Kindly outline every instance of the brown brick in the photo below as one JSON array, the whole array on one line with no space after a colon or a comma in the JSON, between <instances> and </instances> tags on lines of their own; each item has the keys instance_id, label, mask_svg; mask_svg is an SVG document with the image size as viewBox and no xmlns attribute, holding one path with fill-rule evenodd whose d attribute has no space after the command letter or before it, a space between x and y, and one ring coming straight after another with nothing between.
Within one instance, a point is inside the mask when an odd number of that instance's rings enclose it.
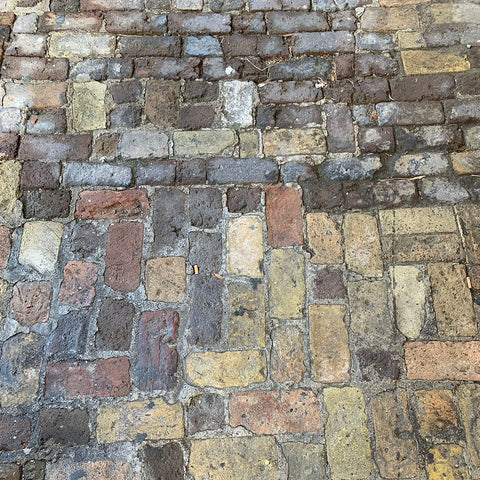
<instances>
[{"instance_id":1,"label":"brown brick","mask_svg":"<svg viewBox=\"0 0 480 480\"><path fill-rule=\"evenodd\" d=\"M20 80L26 76L32 80L44 81L48 80L53 81L59 81L66 80L68 76L68 60L57 58L53 59L49 58L15 57L11 56L5 56L2 67L2 76L7 79Z\"/></svg>"},{"instance_id":2,"label":"brown brick","mask_svg":"<svg viewBox=\"0 0 480 480\"><path fill-rule=\"evenodd\" d=\"M67 305L79 307L91 306L96 294L94 285L97 280L99 267L92 263L77 261L71 261L66 264L63 273L64 277L58 297L58 303L61 305Z\"/></svg>"},{"instance_id":3,"label":"brown brick","mask_svg":"<svg viewBox=\"0 0 480 480\"><path fill-rule=\"evenodd\" d=\"M256 434L278 434L291 433L318 432L322 425L317 397L313 392L304 390L296 390L288 392L271 391L267 392L252 392L233 396L229 401L230 417L230 424L234 427L241 425Z\"/></svg>"},{"instance_id":4,"label":"brown brick","mask_svg":"<svg viewBox=\"0 0 480 480\"><path fill-rule=\"evenodd\" d=\"M48 322L53 290L51 284L47 282L35 282L20 282L15 285L13 290L13 294L10 306L10 314L16 321L25 326L31 326L37 323L43 323Z\"/></svg>"},{"instance_id":5,"label":"brown brick","mask_svg":"<svg viewBox=\"0 0 480 480\"><path fill-rule=\"evenodd\" d=\"M0 226L0 269L6 268L10 254L11 242L11 230L4 226Z\"/></svg>"},{"instance_id":6,"label":"brown brick","mask_svg":"<svg viewBox=\"0 0 480 480\"><path fill-rule=\"evenodd\" d=\"M0 451L5 450L9 451L14 450L18 450L26 448L32 434L31 422L28 416L24 415L16 417L12 415L4 414L0 418Z\"/></svg>"},{"instance_id":7,"label":"brown brick","mask_svg":"<svg viewBox=\"0 0 480 480\"><path fill-rule=\"evenodd\" d=\"M105 275L105 283L113 289L126 292L136 290L140 283L143 236L143 224L131 222L113 224L110 226L108 232Z\"/></svg>"},{"instance_id":8,"label":"brown brick","mask_svg":"<svg viewBox=\"0 0 480 480\"><path fill-rule=\"evenodd\" d=\"M91 147L92 137L88 134L82 134L80 135L25 135L22 139L18 154L18 160L31 161L36 160L55 161L53 160L62 161L66 160L73 161L88 160L91 152Z\"/></svg>"},{"instance_id":9,"label":"brown brick","mask_svg":"<svg viewBox=\"0 0 480 480\"><path fill-rule=\"evenodd\" d=\"M435 100L453 97L454 85L455 85L453 76L439 74L440 75L423 75L398 78L390 80L391 95L393 100L398 101L408 101Z\"/></svg>"},{"instance_id":10,"label":"brown brick","mask_svg":"<svg viewBox=\"0 0 480 480\"><path fill-rule=\"evenodd\" d=\"M0 160L6 160L15 158L17 152L19 137L17 134L4 133L0 135Z\"/></svg>"},{"instance_id":11,"label":"brown brick","mask_svg":"<svg viewBox=\"0 0 480 480\"><path fill-rule=\"evenodd\" d=\"M343 263L343 251L341 243L341 228L327 213L310 213L306 215L307 227L308 246L312 249L314 254L310 261L313 263L328 264L339 264Z\"/></svg>"},{"instance_id":12,"label":"brown brick","mask_svg":"<svg viewBox=\"0 0 480 480\"><path fill-rule=\"evenodd\" d=\"M322 90L316 87L314 81L304 81L302 82L289 81L285 82L269 82L259 86L259 92L261 103L272 103L276 104L293 103L314 102L320 100L322 97Z\"/></svg>"},{"instance_id":13,"label":"brown brick","mask_svg":"<svg viewBox=\"0 0 480 480\"><path fill-rule=\"evenodd\" d=\"M265 190L266 192L266 210L268 234L268 238L269 242L272 247L282 247L303 244L303 225L301 195L298 190L281 186L267 186Z\"/></svg>"},{"instance_id":14,"label":"brown brick","mask_svg":"<svg viewBox=\"0 0 480 480\"><path fill-rule=\"evenodd\" d=\"M75 211L75 218L83 220L98 220L109 219L132 218L146 218L150 210L150 204L146 190L142 189L138 190L130 190L120 191L106 190L84 191L80 192Z\"/></svg>"},{"instance_id":15,"label":"brown brick","mask_svg":"<svg viewBox=\"0 0 480 480\"><path fill-rule=\"evenodd\" d=\"M405 361L407 369L407 379L440 380L480 381L480 369L477 367L480 363L480 342L473 341L465 342L447 342L434 341L430 342L414 342L405 344Z\"/></svg>"},{"instance_id":16,"label":"brown brick","mask_svg":"<svg viewBox=\"0 0 480 480\"><path fill-rule=\"evenodd\" d=\"M146 266L145 281L146 283L145 288L148 300L164 302L182 302L185 296L186 284L185 258L181 257L166 257L148 260Z\"/></svg>"},{"instance_id":17,"label":"brown brick","mask_svg":"<svg viewBox=\"0 0 480 480\"><path fill-rule=\"evenodd\" d=\"M55 109L63 105L67 102L66 96L67 84L62 82L47 82L49 83L23 84L6 83L6 94L3 100L3 107L16 107L20 108L25 107L33 108L41 110L50 110Z\"/></svg>"},{"instance_id":18,"label":"brown brick","mask_svg":"<svg viewBox=\"0 0 480 480\"><path fill-rule=\"evenodd\" d=\"M155 125L163 128L176 126L179 120L179 108L178 104L180 93L180 87L178 82L167 80L149 80L146 87L145 105L146 103L145 111L147 118Z\"/></svg>"},{"instance_id":19,"label":"brown brick","mask_svg":"<svg viewBox=\"0 0 480 480\"><path fill-rule=\"evenodd\" d=\"M145 391L162 390L169 390L175 386L178 357L176 347L178 338L179 316L176 311L157 311L153 312L143 312L139 323L138 354L135 365L135 383L138 388Z\"/></svg>"},{"instance_id":20,"label":"brown brick","mask_svg":"<svg viewBox=\"0 0 480 480\"><path fill-rule=\"evenodd\" d=\"M88 361L72 363L64 362L50 363L47 365L46 380L46 393L47 397L59 397L67 399L74 399L80 397L101 398L123 396L128 395L130 391L130 363L128 357L116 357L114 358L102 359L94 361Z\"/></svg>"},{"instance_id":21,"label":"brown brick","mask_svg":"<svg viewBox=\"0 0 480 480\"><path fill-rule=\"evenodd\" d=\"M326 125L328 133L327 138L327 144L330 152L354 152L355 148L354 129L353 122L350 110L347 105L339 104L325 104L326 121Z\"/></svg>"},{"instance_id":22,"label":"brown brick","mask_svg":"<svg viewBox=\"0 0 480 480\"><path fill-rule=\"evenodd\" d=\"M303 335L297 327L291 326L280 326L272 331L271 375L274 382L300 382L306 370L305 363L305 355L303 349Z\"/></svg>"},{"instance_id":23,"label":"brown brick","mask_svg":"<svg viewBox=\"0 0 480 480\"><path fill-rule=\"evenodd\" d=\"M103 298L101 303L97 321L97 330L95 336L95 345L97 349L123 351L128 350L130 346L133 324L133 318L135 314L135 309L133 305L121 299Z\"/></svg>"},{"instance_id":24,"label":"brown brick","mask_svg":"<svg viewBox=\"0 0 480 480\"><path fill-rule=\"evenodd\" d=\"M21 480L21 475L22 477L20 466L16 464L10 463L12 464L0 464L0 477L4 480Z\"/></svg>"},{"instance_id":25,"label":"brown brick","mask_svg":"<svg viewBox=\"0 0 480 480\"><path fill-rule=\"evenodd\" d=\"M21 190L42 189L56 189L59 187L60 167L59 163L47 163L35 161L23 163L22 173L20 185Z\"/></svg>"}]
</instances>

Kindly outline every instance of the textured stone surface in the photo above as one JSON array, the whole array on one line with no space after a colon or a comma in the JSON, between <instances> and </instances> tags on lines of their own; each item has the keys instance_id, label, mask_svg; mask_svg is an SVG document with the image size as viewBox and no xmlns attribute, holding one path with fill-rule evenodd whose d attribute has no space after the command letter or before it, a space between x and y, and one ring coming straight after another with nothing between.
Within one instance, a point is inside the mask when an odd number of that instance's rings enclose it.
<instances>
[{"instance_id":1,"label":"textured stone surface","mask_svg":"<svg viewBox=\"0 0 480 480\"><path fill-rule=\"evenodd\" d=\"M181 302L184 298L186 286L185 261L182 257L168 257L152 259L147 261L145 274L146 282L146 293L148 299L161 302Z\"/></svg>"},{"instance_id":2,"label":"textured stone surface","mask_svg":"<svg viewBox=\"0 0 480 480\"><path fill-rule=\"evenodd\" d=\"M52 298L52 288L50 284L46 282L19 282L14 286L10 306L10 315L20 324L26 326L31 326L37 323L44 323L48 321Z\"/></svg>"},{"instance_id":3,"label":"textured stone surface","mask_svg":"<svg viewBox=\"0 0 480 480\"><path fill-rule=\"evenodd\" d=\"M0 178L1 182L0 195L0 218L2 217L7 218L12 215L15 207L18 194L18 190L20 179L20 163L13 161L5 161L0 166Z\"/></svg>"},{"instance_id":4,"label":"textured stone surface","mask_svg":"<svg viewBox=\"0 0 480 480\"><path fill-rule=\"evenodd\" d=\"M98 129L105 128L106 124L106 117L104 103L106 88L104 84L97 82L87 82L74 85L73 102L73 124L75 129L79 131L93 130Z\"/></svg>"},{"instance_id":5,"label":"textured stone surface","mask_svg":"<svg viewBox=\"0 0 480 480\"><path fill-rule=\"evenodd\" d=\"M341 243L341 232L339 226L328 214L322 213L310 213L306 215L308 246L312 249L314 254L311 260L313 263L328 264L339 264L343 263L343 251Z\"/></svg>"},{"instance_id":6,"label":"textured stone surface","mask_svg":"<svg viewBox=\"0 0 480 480\"><path fill-rule=\"evenodd\" d=\"M132 467L128 462L122 461L103 460L89 461L79 461L75 462L68 459L64 459L55 463L49 463L46 472L46 480L55 480L53 479L67 480L76 475L82 475L88 479L98 478L99 479L115 478L119 480L128 480L133 474Z\"/></svg>"},{"instance_id":7,"label":"textured stone surface","mask_svg":"<svg viewBox=\"0 0 480 480\"><path fill-rule=\"evenodd\" d=\"M96 295L95 286L98 276L98 266L92 263L76 261L70 261L64 268L64 278L59 293L58 300L60 304L79 307L83 307L91 305Z\"/></svg>"},{"instance_id":8,"label":"textured stone surface","mask_svg":"<svg viewBox=\"0 0 480 480\"><path fill-rule=\"evenodd\" d=\"M283 326L275 329L272 333L271 374L272 378L278 382L283 382L290 381L297 382L301 381L306 370L305 361L305 355L303 349L303 336L298 328L289 326Z\"/></svg>"}]
</instances>

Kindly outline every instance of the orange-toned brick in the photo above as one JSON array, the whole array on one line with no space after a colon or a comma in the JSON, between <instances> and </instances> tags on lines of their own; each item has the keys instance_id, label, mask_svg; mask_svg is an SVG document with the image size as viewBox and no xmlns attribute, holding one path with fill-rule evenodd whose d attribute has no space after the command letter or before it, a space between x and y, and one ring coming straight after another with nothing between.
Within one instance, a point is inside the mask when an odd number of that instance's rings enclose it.
<instances>
[{"instance_id":1,"label":"orange-toned brick","mask_svg":"<svg viewBox=\"0 0 480 480\"><path fill-rule=\"evenodd\" d=\"M58 300L59 304L75 306L88 306L92 304L96 293L94 285L97 280L99 267L92 263L77 261L70 261L64 268L64 280L61 286Z\"/></svg>"}]
</instances>

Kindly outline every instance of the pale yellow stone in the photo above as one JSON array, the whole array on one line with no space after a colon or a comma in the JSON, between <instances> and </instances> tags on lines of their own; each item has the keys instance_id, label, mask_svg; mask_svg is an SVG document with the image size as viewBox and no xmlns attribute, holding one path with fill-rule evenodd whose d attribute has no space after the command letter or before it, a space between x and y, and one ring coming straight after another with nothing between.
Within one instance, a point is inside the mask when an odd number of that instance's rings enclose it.
<instances>
[{"instance_id":1,"label":"pale yellow stone","mask_svg":"<svg viewBox=\"0 0 480 480\"><path fill-rule=\"evenodd\" d=\"M50 36L49 49L49 56L54 57L71 58L78 57L82 58L89 57L113 57L115 48L115 35L93 33L73 32L52 32Z\"/></svg>"},{"instance_id":2,"label":"pale yellow stone","mask_svg":"<svg viewBox=\"0 0 480 480\"><path fill-rule=\"evenodd\" d=\"M93 82L78 83L74 84L73 99L73 125L76 130L81 131L86 131L105 128L106 124L105 99L106 89L106 85L99 82L91 81Z\"/></svg>"},{"instance_id":3,"label":"pale yellow stone","mask_svg":"<svg viewBox=\"0 0 480 480\"><path fill-rule=\"evenodd\" d=\"M421 269L416 266L395 266L390 268L390 273L395 303L395 312L396 324L401 333L411 340L418 338L424 323L426 298L427 294L426 286L422 278L423 276Z\"/></svg>"},{"instance_id":4,"label":"pale yellow stone","mask_svg":"<svg viewBox=\"0 0 480 480\"><path fill-rule=\"evenodd\" d=\"M326 141L322 129L319 128L315 129L276 129L263 132L263 138L264 154L267 156L277 156L307 154L321 154L326 152Z\"/></svg>"},{"instance_id":5,"label":"pale yellow stone","mask_svg":"<svg viewBox=\"0 0 480 480\"><path fill-rule=\"evenodd\" d=\"M270 305L271 313L273 317L282 319L303 317L303 309L305 305L305 264L303 255L292 249L273 249L271 256L271 261L269 274L270 278Z\"/></svg>"},{"instance_id":6,"label":"pale yellow stone","mask_svg":"<svg viewBox=\"0 0 480 480\"><path fill-rule=\"evenodd\" d=\"M17 201L18 189L20 180L21 164L12 160L0 162L0 218L9 218L14 212Z\"/></svg>"},{"instance_id":7,"label":"pale yellow stone","mask_svg":"<svg viewBox=\"0 0 480 480\"><path fill-rule=\"evenodd\" d=\"M452 207L426 207L424 208L413 208L386 210L379 211L379 217L383 235L393 235L429 233L458 233L456 221Z\"/></svg>"},{"instance_id":8,"label":"pale yellow stone","mask_svg":"<svg viewBox=\"0 0 480 480\"><path fill-rule=\"evenodd\" d=\"M263 225L260 217L246 215L229 220L227 228L227 272L237 275L243 275L255 278L261 278L263 275Z\"/></svg>"},{"instance_id":9,"label":"pale yellow stone","mask_svg":"<svg viewBox=\"0 0 480 480\"><path fill-rule=\"evenodd\" d=\"M271 357L271 376L273 381L281 383L287 381L292 382L300 382L306 372L304 348L303 345L304 336L298 328L293 326L284 325L274 329L271 333L272 344Z\"/></svg>"},{"instance_id":10,"label":"pale yellow stone","mask_svg":"<svg viewBox=\"0 0 480 480\"><path fill-rule=\"evenodd\" d=\"M120 441L134 441L137 435L145 435L145 440L155 440L181 438L184 436L184 430L183 409L181 404L170 405L161 399L144 401L137 401L99 408L97 419L97 439L99 443L112 443Z\"/></svg>"},{"instance_id":11,"label":"pale yellow stone","mask_svg":"<svg viewBox=\"0 0 480 480\"><path fill-rule=\"evenodd\" d=\"M82 476L82 480L132 480L137 477L135 476L130 462L117 460L90 460L82 462L75 462L69 458L63 458L57 461L47 463L45 480L71 480L81 472Z\"/></svg>"},{"instance_id":12,"label":"pale yellow stone","mask_svg":"<svg viewBox=\"0 0 480 480\"><path fill-rule=\"evenodd\" d=\"M465 431L466 440L470 458L472 462L476 467L480 467L480 430L478 427L478 422L471 420L476 418L478 414L478 406L480 403L480 385L476 384L459 384L457 391L457 396L459 408Z\"/></svg>"},{"instance_id":13,"label":"pale yellow stone","mask_svg":"<svg viewBox=\"0 0 480 480\"><path fill-rule=\"evenodd\" d=\"M415 49L422 48L426 47L426 43L421 33L417 32L399 31L397 33L398 45L401 50L408 49Z\"/></svg>"},{"instance_id":14,"label":"pale yellow stone","mask_svg":"<svg viewBox=\"0 0 480 480\"><path fill-rule=\"evenodd\" d=\"M367 7L361 17L361 28L366 31L385 32L394 32L399 30L416 29L419 27L419 22L418 15L414 8L410 7L406 8L402 7L382 8L376 7Z\"/></svg>"},{"instance_id":15,"label":"pale yellow stone","mask_svg":"<svg viewBox=\"0 0 480 480\"><path fill-rule=\"evenodd\" d=\"M196 480L230 480L234 479L253 480L277 480L278 476L277 455L277 448L274 436L258 436L256 437L233 437L192 440L189 467L189 471Z\"/></svg>"},{"instance_id":16,"label":"pale yellow stone","mask_svg":"<svg viewBox=\"0 0 480 480\"><path fill-rule=\"evenodd\" d=\"M383 265L382 254L379 235L376 218L372 215L361 213L350 213L345 215L344 225L345 247L345 261L349 270L362 275L374 277L380 277L383 273Z\"/></svg>"},{"instance_id":17,"label":"pale yellow stone","mask_svg":"<svg viewBox=\"0 0 480 480\"><path fill-rule=\"evenodd\" d=\"M164 257L148 260L146 264L145 279L145 288L148 300L163 302L182 302L185 296L186 284L186 265L184 257Z\"/></svg>"},{"instance_id":18,"label":"pale yellow stone","mask_svg":"<svg viewBox=\"0 0 480 480\"><path fill-rule=\"evenodd\" d=\"M402 6L409 5L425 3L432 1L430 0L380 0L380 5L386 7Z\"/></svg>"},{"instance_id":19,"label":"pale yellow stone","mask_svg":"<svg viewBox=\"0 0 480 480\"><path fill-rule=\"evenodd\" d=\"M199 131L178 131L173 133L174 149L174 155L179 156L190 157L200 155L220 155L228 149L234 146L236 140L234 132L230 130L203 130Z\"/></svg>"},{"instance_id":20,"label":"pale yellow stone","mask_svg":"<svg viewBox=\"0 0 480 480\"><path fill-rule=\"evenodd\" d=\"M318 382L334 383L335 382L348 382L350 379L349 371L350 367L350 353L348 343L348 332L344 320L346 313L346 307L343 305L312 305L309 309L310 333L310 342L313 359L313 364L312 368L314 380Z\"/></svg>"},{"instance_id":21,"label":"pale yellow stone","mask_svg":"<svg viewBox=\"0 0 480 480\"><path fill-rule=\"evenodd\" d=\"M453 444L442 444L429 450L429 455L430 461L426 463L426 467L429 480L468 480L471 478L463 456L463 449L461 446Z\"/></svg>"},{"instance_id":22,"label":"pale yellow stone","mask_svg":"<svg viewBox=\"0 0 480 480\"><path fill-rule=\"evenodd\" d=\"M428 9L433 21L433 25L454 24L454 23L479 24L480 22L480 5L472 3L435 3L430 5Z\"/></svg>"},{"instance_id":23,"label":"pale yellow stone","mask_svg":"<svg viewBox=\"0 0 480 480\"><path fill-rule=\"evenodd\" d=\"M249 131L245 132L239 132L240 148L239 150L240 154L240 158L252 158L258 156L260 145L258 133L255 131Z\"/></svg>"},{"instance_id":24,"label":"pale yellow stone","mask_svg":"<svg viewBox=\"0 0 480 480\"><path fill-rule=\"evenodd\" d=\"M42 274L48 273L53 271L55 267L62 238L64 228L63 224L57 222L39 221L34 221L25 223L21 242L19 258L19 263L33 267Z\"/></svg>"},{"instance_id":25,"label":"pale yellow stone","mask_svg":"<svg viewBox=\"0 0 480 480\"><path fill-rule=\"evenodd\" d=\"M452 53L436 50L406 50L401 52L402 61L406 75L430 74L452 72L462 72L470 69L470 63L465 55Z\"/></svg>"},{"instance_id":26,"label":"pale yellow stone","mask_svg":"<svg viewBox=\"0 0 480 480\"><path fill-rule=\"evenodd\" d=\"M260 350L246 350L242 351L212 352L196 353L192 354L187 358L186 365L186 372L191 382L197 386L204 387L209 386L217 388L240 387L248 386L253 383L262 382L266 380L266 360L264 352Z\"/></svg>"},{"instance_id":27,"label":"pale yellow stone","mask_svg":"<svg viewBox=\"0 0 480 480\"><path fill-rule=\"evenodd\" d=\"M472 174L480 174L480 151L467 151L465 152L461 152L451 153L451 157L454 171L459 175Z\"/></svg>"},{"instance_id":28,"label":"pale yellow stone","mask_svg":"<svg viewBox=\"0 0 480 480\"><path fill-rule=\"evenodd\" d=\"M332 480L364 480L373 473L373 469L365 409L365 401L361 390L357 388L345 387L347 388L325 388L324 397L328 414L328 418L325 431L328 463Z\"/></svg>"},{"instance_id":29,"label":"pale yellow stone","mask_svg":"<svg viewBox=\"0 0 480 480\"><path fill-rule=\"evenodd\" d=\"M330 264L343 264L343 251L341 243L341 230L339 225L325 213L310 213L306 215L307 225L307 232L308 244L315 254L311 259L311 263Z\"/></svg>"}]
</instances>

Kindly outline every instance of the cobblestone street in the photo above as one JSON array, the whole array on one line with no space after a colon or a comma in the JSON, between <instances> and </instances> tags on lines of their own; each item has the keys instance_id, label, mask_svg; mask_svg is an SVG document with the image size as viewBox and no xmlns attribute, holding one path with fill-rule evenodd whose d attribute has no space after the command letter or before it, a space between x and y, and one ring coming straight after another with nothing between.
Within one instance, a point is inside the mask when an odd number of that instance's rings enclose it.
<instances>
[{"instance_id":1,"label":"cobblestone street","mask_svg":"<svg viewBox=\"0 0 480 480\"><path fill-rule=\"evenodd\" d=\"M480 0L0 0L0 480L480 480Z\"/></svg>"}]
</instances>

